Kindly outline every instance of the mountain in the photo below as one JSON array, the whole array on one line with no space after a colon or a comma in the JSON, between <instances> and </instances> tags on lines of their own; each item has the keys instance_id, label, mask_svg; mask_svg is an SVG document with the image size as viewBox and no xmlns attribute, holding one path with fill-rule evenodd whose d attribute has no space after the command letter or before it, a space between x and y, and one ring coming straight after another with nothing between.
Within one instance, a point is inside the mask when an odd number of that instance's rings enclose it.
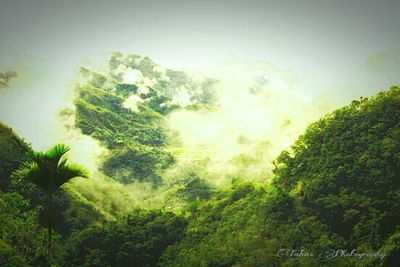
<instances>
[{"instance_id":1,"label":"mountain","mask_svg":"<svg viewBox=\"0 0 400 267\"><path fill-rule=\"evenodd\" d=\"M10 183L10 177L13 171L19 167L20 163L27 159L27 154L31 149L28 144L17 136L13 130L0 122L0 157L1 161L0 168L0 190L5 190L9 187Z\"/></svg>"},{"instance_id":2,"label":"mountain","mask_svg":"<svg viewBox=\"0 0 400 267\"><path fill-rule=\"evenodd\" d=\"M112 218L105 216L92 201L78 197L79 187L75 184L72 192L66 187L55 196L58 221L55 226L54 266L396 266L400 259L400 87L395 86L370 98L362 98L325 116L309 126L291 147L283 151L275 160L272 180L259 184L232 175L230 188L220 189L212 188L195 172L188 171L171 183L174 194L183 200L183 208L171 212L167 207L170 195L161 195L166 207L159 210L136 209ZM101 160L101 171L119 185L129 185L139 182L149 183L156 189L166 185L162 175L175 162L176 156L167 144L177 135L164 125L167 115L177 110L212 110L216 104L213 95L213 87L217 81L208 79L194 79L184 72L160 68L148 58L134 55L126 56L116 53L111 56L108 69L102 73L81 68L82 81L77 85L73 111L63 113L73 118L73 126L99 141L109 151ZM20 180L12 174L22 161L29 159L31 148L8 127L0 123L0 266L46 266L45 242L46 236L41 195L36 187ZM101 201L112 210L115 206L113 199L105 197ZM267 145L257 149L268 149Z\"/></svg>"},{"instance_id":3,"label":"mountain","mask_svg":"<svg viewBox=\"0 0 400 267\"><path fill-rule=\"evenodd\" d=\"M103 73L95 72L85 68L81 68L82 82L76 87L75 108L75 127L79 128L83 134L88 135L100 141L110 152L102 162L101 170L108 176L124 184L128 184L137 181L151 182L155 188L162 183L161 173L174 163L175 158L172 152L167 150L167 139L173 134L165 127L166 115L175 110L183 108L188 109L194 109L207 108L213 105L213 86L217 81L210 79L195 80L185 72L168 69L162 69L147 57L141 57L137 55L124 56L119 53L115 53L110 57L109 68Z\"/></svg>"},{"instance_id":4,"label":"mountain","mask_svg":"<svg viewBox=\"0 0 400 267\"><path fill-rule=\"evenodd\" d=\"M233 184L233 189L194 207L190 215L185 237L179 242L167 248L161 259L162 266L395 266L400 260L400 214L399 210L400 194L400 87L394 87L369 99L363 98L335 111L309 126L305 133L287 150L282 152L275 162L274 179L270 185L256 186L245 182ZM354 248L357 253L368 253L379 252L384 253L386 257L336 257L329 259L333 251L347 250L349 254ZM302 251L314 256L289 257L285 254L294 250ZM280 258L276 253L283 249Z\"/></svg>"}]
</instances>

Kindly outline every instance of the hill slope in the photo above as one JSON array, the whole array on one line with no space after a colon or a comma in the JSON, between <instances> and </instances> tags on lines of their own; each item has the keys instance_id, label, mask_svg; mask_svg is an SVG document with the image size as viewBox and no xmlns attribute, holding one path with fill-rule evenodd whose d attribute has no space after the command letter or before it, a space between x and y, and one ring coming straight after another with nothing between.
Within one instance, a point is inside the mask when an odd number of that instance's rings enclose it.
<instances>
[{"instance_id":1,"label":"hill slope","mask_svg":"<svg viewBox=\"0 0 400 267\"><path fill-rule=\"evenodd\" d=\"M0 122L0 157L1 161L0 168L0 190L6 190L10 184L10 176L15 169L18 168L21 162L27 159L27 153L31 150L29 146L21 139L15 134L13 130Z\"/></svg>"},{"instance_id":2,"label":"hill slope","mask_svg":"<svg viewBox=\"0 0 400 267\"><path fill-rule=\"evenodd\" d=\"M75 107L75 126L81 130L83 134L89 135L102 142L110 152L103 162L101 169L108 176L122 183L127 184L137 181L149 181L156 187L162 183L161 173L174 163L175 159L173 154L166 149L168 135L171 135L165 127L166 115L175 110L182 108L205 108L213 104L213 87L216 81L209 79L204 79L196 81L185 72L168 69L162 69L147 57L141 57L137 55L124 56L115 52L110 58L109 67L104 73L95 72L85 68L81 68L81 74L83 82L78 85L76 89L77 94L74 101Z\"/></svg>"},{"instance_id":3,"label":"hill slope","mask_svg":"<svg viewBox=\"0 0 400 267\"><path fill-rule=\"evenodd\" d=\"M399 210L400 194L400 87L393 87L389 90L369 99L363 98L326 116L310 126L307 130L288 151L284 151L276 161L275 178L271 185L261 188L246 183L236 184L231 192L222 193L217 198L193 207L185 237L182 241L168 248L161 261L163 266L395 266L400 260L400 214ZM327 260L333 251L346 250L350 253L354 249L359 253L383 252L386 257L337 257ZM302 250L314 256L290 257L286 253L296 249L298 253ZM276 253L283 249L280 258Z\"/></svg>"},{"instance_id":4,"label":"hill slope","mask_svg":"<svg viewBox=\"0 0 400 267\"><path fill-rule=\"evenodd\" d=\"M26 181L21 180L12 174L20 165L24 161L29 159L30 146L17 135L12 129L1 123L0 124L0 266L46 266L46 251L44 246L46 238L46 231L45 227L47 222L45 212L42 206L45 202L44 196L38 187ZM66 237L73 230L81 229L90 224L105 221L101 214L91 206L78 200L73 198L68 192L61 190L56 193L54 197L55 203L53 209L55 215L54 226L57 232L55 241L56 251L55 255L62 250L60 243L61 236Z\"/></svg>"},{"instance_id":5,"label":"hill slope","mask_svg":"<svg viewBox=\"0 0 400 267\"><path fill-rule=\"evenodd\" d=\"M126 266L138 264L142 266L367 266L396 266L400 260L400 93L400 87L394 87L369 99L363 98L326 116L310 126L291 148L283 152L275 161L274 180L268 185L258 185L232 178L232 189L213 193L212 199L192 200L180 216L166 211L137 211L116 222L110 222L97 227L78 215L95 213L77 201L72 206L64 194L59 195L60 215L67 209L77 216L65 219L66 225L59 225L56 244L55 261L63 266L101 266L106 263L115 266ZM6 178L18 162L9 156L13 153L22 160L29 149L11 130L3 126L0 137L1 145L5 147L0 166L6 175L5 183L7 192L0 192L0 264L7 266L45 265L43 246L45 238L44 229L36 223L40 213L40 199L35 191L16 180ZM104 133L100 136L107 136L107 127L98 127ZM352 257L344 256L346 253L359 253Z\"/></svg>"}]
</instances>

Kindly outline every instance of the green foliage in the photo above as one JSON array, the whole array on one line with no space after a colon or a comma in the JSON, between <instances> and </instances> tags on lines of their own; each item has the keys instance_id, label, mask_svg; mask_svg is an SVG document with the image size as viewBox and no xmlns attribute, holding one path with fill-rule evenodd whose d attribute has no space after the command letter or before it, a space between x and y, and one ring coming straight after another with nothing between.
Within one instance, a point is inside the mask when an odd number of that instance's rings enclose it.
<instances>
[{"instance_id":1,"label":"green foliage","mask_svg":"<svg viewBox=\"0 0 400 267\"><path fill-rule=\"evenodd\" d=\"M205 79L197 81L184 72L167 69L162 71L150 58L133 55L124 56L119 53L113 53L109 62L109 72L105 75L82 68L80 73L88 80L77 88L77 96L74 101L76 109L75 116L76 126L81 129L83 134L89 135L102 142L110 151L109 155L104 158L102 169L106 175L123 183L131 183L138 180L153 182L154 186L161 184L160 174L174 162L173 154L166 151L167 137L170 134L165 127L166 115L174 110L182 108L197 108L210 106L215 104L214 86L217 81L210 79ZM183 91L189 95L190 102L187 107L181 107L174 98ZM140 81L134 83L124 80L124 74L134 71L148 82ZM140 100L135 104L137 109L130 108L124 104L132 95Z\"/></svg>"},{"instance_id":2,"label":"green foliage","mask_svg":"<svg viewBox=\"0 0 400 267\"><path fill-rule=\"evenodd\" d=\"M28 182L15 172L11 174L24 162L36 157L41 165L66 151L65 147L59 146L46 153L33 153L29 146L23 141L9 128L0 123L0 171L2 169L0 197L0 266L47 266L46 241L47 212L43 205L46 199L41 189L34 184ZM60 242L61 238L67 238L72 230L82 229L91 224L100 222L104 220L99 213L77 199L72 198L67 191L62 190L53 193L53 228L55 229L53 241L53 265L60 266L63 255L64 247ZM65 167L69 165L64 164L60 169L64 182L71 173L66 171ZM75 173L76 167L72 166Z\"/></svg>"},{"instance_id":3,"label":"green foliage","mask_svg":"<svg viewBox=\"0 0 400 267\"><path fill-rule=\"evenodd\" d=\"M33 208L29 202L17 193L0 193L0 246L4 246L4 250L0 255L0 262L14 261L15 266L27 266L31 265L38 266L47 264L45 247L46 235L45 229L38 225L37 221L38 217L39 207Z\"/></svg>"},{"instance_id":4,"label":"green foliage","mask_svg":"<svg viewBox=\"0 0 400 267\"><path fill-rule=\"evenodd\" d=\"M29 145L23 141L8 127L0 123L0 170L2 170L1 183L3 185L0 189L4 192L16 192L31 203L32 207L40 207L44 203L45 199L39 188L33 184L27 182L16 175L16 173L11 173L20 167L22 162L30 159L32 155L32 151ZM83 203L76 204L77 200L71 198L67 192L64 191L60 191L54 194L55 227L61 233L66 234L73 229L82 227L93 221L103 221L96 212L90 209ZM80 210L85 210L86 216L94 219L90 220L85 220L82 218L77 218L79 212L69 212L68 219L63 213L73 208ZM43 217L43 209L39 209L39 217ZM45 221L41 221L41 225L45 225Z\"/></svg>"},{"instance_id":5,"label":"green foliage","mask_svg":"<svg viewBox=\"0 0 400 267\"><path fill-rule=\"evenodd\" d=\"M0 166L0 190L5 190L9 187L10 183L10 176L14 170L18 168L20 164L28 158L28 154L31 150L29 146L14 133L11 129L4 125L5 124L0 123L0 157L1 161Z\"/></svg>"},{"instance_id":6,"label":"green foliage","mask_svg":"<svg viewBox=\"0 0 400 267\"><path fill-rule=\"evenodd\" d=\"M35 184L43 190L46 194L51 195L65 183L71 179L77 177L87 178L87 174L86 170L79 166L74 164L67 163L67 160L63 156L69 151L69 147L62 145L57 145L45 152L31 152L29 157L30 159L23 163L21 167L15 172L15 176L19 177L20 179L24 179Z\"/></svg>"},{"instance_id":7,"label":"green foliage","mask_svg":"<svg viewBox=\"0 0 400 267\"><path fill-rule=\"evenodd\" d=\"M275 178L272 184L263 189L237 180L233 181L233 190L225 193L219 193L216 197L193 208L186 234L184 239L168 248L161 258L161 266L395 266L399 260L398 223L400 219L399 207L400 147L400 88L394 87L389 91L378 94L376 97L353 102L350 106L340 109L311 125L290 150L284 151L276 161ZM355 248L360 253L381 251L387 255L383 258L365 258L339 257L328 261L318 257L330 250L344 249L350 251ZM276 257L276 253L281 249L303 249L317 256L309 257Z\"/></svg>"},{"instance_id":8,"label":"green foliage","mask_svg":"<svg viewBox=\"0 0 400 267\"><path fill-rule=\"evenodd\" d=\"M333 231L350 240L352 245L363 244L375 249L381 246L389 235L393 233L400 219L400 212L395 207L399 204L400 166L400 87L393 87L389 91L380 93L376 96L370 99L363 98L359 101L353 101L351 105L335 111L319 121L311 125L293 146L291 151L283 152L276 162L277 166L275 184L288 191L292 191L301 182L302 188L302 203L323 222L328 224Z\"/></svg>"},{"instance_id":9,"label":"green foliage","mask_svg":"<svg viewBox=\"0 0 400 267\"><path fill-rule=\"evenodd\" d=\"M202 179L194 173L190 172L185 174L184 178L182 180L182 187L178 189L178 195L183 199L187 201L208 199L210 198L212 194L212 190L210 186Z\"/></svg>"},{"instance_id":10,"label":"green foliage","mask_svg":"<svg viewBox=\"0 0 400 267\"><path fill-rule=\"evenodd\" d=\"M136 210L122 219L98 225L84 218L93 211L78 200L69 199L63 192L57 192L54 199L60 209L58 214L68 217L67 232L57 228L55 247L55 264L63 266L358 266L396 266L400 260L400 236L398 223L400 219L400 88L394 87L369 99L363 98L328 115L310 126L291 148L282 152L275 162L274 179L270 185L256 185L233 177L231 189L212 193L208 184L193 172L188 172L182 177L177 176L177 194L189 203L181 217L170 212ZM183 73L171 71L160 73L151 59L114 54L110 62L110 70L116 70L120 64L142 71L143 76L159 79L164 74L171 79L155 85L142 97L151 99L142 106L139 113L123 108L122 104L128 95L136 92L137 88L124 84L122 76L117 73L105 75L86 72L91 78L91 84L84 87L76 101L76 114L77 124L85 134L89 134L101 141L110 149L110 154L105 160L102 169L107 175L118 178L123 183L151 180L156 184L161 182L161 172L174 162L173 156L166 152L165 145L166 131L163 127L164 114L170 112L161 106L175 87L187 78ZM17 176L4 175L7 192L0 192L0 266L43 266L47 263L44 250L45 238L44 224L36 224L42 211L41 197L34 187L21 184ZM0 147L9 152L1 154L0 170L10 174L24 158L30 150L7 128L0 136ZM359 258L344 257L328 260L318 257L333 249L356 249L359 253L380 251L386 254L384 258ZM304 250L316 256L310 257L276 256L280 249ZM52 153L36 155L38 167L52 155L63 155L61 147ZM15 163L8 153L17 155ZM117 86L113 89L107 87L110 83ZM173 89L163 88L166 83Z\"/></svg>"},{"instance_id":11,"label":"green foliage","mask_svg":"<svg viewBox=\"0 0 400 267\"><path fill-rule=\"evenodd\" d=\"M17 267L28 266L27 262L25 260L21 254L14 248L0 240L0 265L6 267Z\"/></svg>"},{"instance_id":12,"label":"green foliage","mask_svg":"<svg viewBox=\"0 0 400 267\"><path fill-rule=\"evenodd\" d=\"M131 183L136 180L141 181L151 181L156 186L161 184L161 171L165 169L174 162L174 158L170 154L159 149L141 145L129 147L123 149L118 149L114 151L113 155L107 157L105 162L102 167L103 172L107 175L125 184Z\"/></svg>"},{"instance_id":13,"label":"green foliage","mask_svg":"<svg viewBox=\"0 0 400 267\"><path fill-rule=\"evenodd\" d=\"M68 242L68 246L65 266L156 266L158 260L168 245L172 244L182 239L186 223L184 219L171 213L158 211L149 211L137 210L122 220L116 222L112 222L102 227L92 227L78 233L73 234Z\"/></svg>"},{"instance_id":14,"label":"green foliage","mask_svg":"<svg viewBox=\"0 0 400 267\"><path fill-rule=\"evenodd\" d=\"M16 176L22 180L31 182L40 187L46 196L45 208L47 220L48 236L48 254L47 252L48 260L48 264L52 266L52 236L54 212L53 207L53 194L64 184L70 180L77 177L87 177L87 171L81 167L77 165L67 163L67 161L63 156L69 151L69 147L62 145L56 145L45 152L31 152L30 155L29 160L23 163L19 169L14 172Z\"/></svg>"},{"instance_id":15,"label":"green foliage","mask_svg":"<svg viewBox=\"0 0 400 267\"><path fill-rule=\"evenodd\" d=\"M76 123L83 133L90 135L104 143L112 152L104 159L104 163L102 169L104 173L117 180L123 183L130 183L136 180L145 181L143 180L152 181L156 185L160 183L160 178L159 173L173 162L172 154L168 152L163 148L166 143L166 135L162 127L162 121L160 115L146 109L144 109L139 115L127 109L122 108L122 99L112 93L107 94L103 92L98 96L99 89L93 90L81 90L81 98L75 100L76 110Z\"/></svg>"},{"instance_id":16,"label":"green foliage","mask_svg":"<svg viewBox=\"0 0 400 267\"><path fill-rule=\"evenodd\" d=\"M125 97L127 97L132 94L137 93L137 91L138 87L136 85L132 84L117 84L116 87L116 91L123 95Z\"/></svg>"}]
</instances>

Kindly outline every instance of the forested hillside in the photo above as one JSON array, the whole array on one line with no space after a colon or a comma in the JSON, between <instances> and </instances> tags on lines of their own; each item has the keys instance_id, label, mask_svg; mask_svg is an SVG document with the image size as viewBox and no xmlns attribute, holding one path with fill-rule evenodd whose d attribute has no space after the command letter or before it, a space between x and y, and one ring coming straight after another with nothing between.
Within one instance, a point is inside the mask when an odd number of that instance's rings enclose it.
<instances>
[{"instance_id":1,"label":"forested hillside","mask_svg":"<svg viewBox=\"0 0 400 267\"><path fill-rule=\"evenodd\" d=\"M110 151L109 155L104 159L101 169L106 175L127 185L137 180L151 182L155 187L162 183L161 173L174 163L175 158L172 152L167 150L167 137L174 134L165 127L166 115L177 109L191 109L210 108L214 103L213 87L216 81L211 79L206 79L195 81L186 72L167 69L162 69L147 57L143 58L137 55L124 56L116 52L110 59L107 72L101 73L82 68L81 73L83 82L77 86L77 95L75 99L75 126L82 130L83 134L89 135L102 142Z\"/></svg>"},{"instance_id":2,"label":"forested hillside","mask_svg":"<svg viewBox=\"0 0 400 267\"><path fill-rule=\"evenodd\" d=\"M395 266L400 260L400 187L400 87L393 87L369 99L363 98L329 114L309 126L303 135L274 161L275 167L272 182L257 184L232 176L231 188L212 191L195 173L186 173L186 186L176 191L186 203L184 208L175 212L139 209L113 221L108 221L94 207L76 199L65 190L59 191L56 196L57 216L53 265L58 266ZM154 81L153 87L142 89L124 84L123 78L117 75L111 80L102 75L82 70L89 79L79 90L75 103L75 123L83 132L99 140L112 152L102 163L103 172L122 183L131 183L133 179L151 181L156 188L162 181L161 173L174 162L174 155L166 149L166 141L169 134L163 123L163 115L177 108L209 108L213 105L212 98L206 95L213 82L191 83L182 73L168 72L169 82L181 86L172 76L179 76L198 90L184 106L173 104L174 92L163 91L166 87ZM0 124L0 190L0 266L47 266L45 254L46 235L42 194L38 188L12 174L22 161L29 160L30 147L6 126ZM121 64L131 64L153 79L161 75L147 58L123 58L116 54L110 62L110 68L115 69ZM343 250L361 253L383 252L383 257L329 257L329 250ZM282 250L304 250L307 256L291 257L284 253L276 254ZM123 107L134 92L139 102Z\"/></svg>"},{"instance_id":3,"label":"forested hillside","mask_svg":"<svg viewBox=\"0 0 400 267\"><path fill-rule=\"evenodd\" d=\"M7 189L10 185L10 181L9 178L13 171L18 168L21 163L27 158L27 153L31 150L29 146L22 140L8 127L0 122L0 146L1 148L0 153L0 157L2 162L0 166L0 189L3 190Z\"/></svg>"},{"instance_id":4,"label":"forested hillside","mask_svg":"<svg viewBox=\"0 0 400 267\"><path fill-rule=\"evenodd\" d=\"M400 0L302 1L247 0L163 1L131 0L103 1L0 0L0 267L400 267Z\"/></svg>"},{"instance_id":5,"label":"forested hillside","mask_svg":"<svg viewBox=\"0 0 400 267\"><path fill-rule=\"evenodd\" d=\"M23 161L30 160L30 154L32 150L28 144L16 135L12 129L0 123L0 168L1 172L0 205L0 266L42 266L46 265L46 242L47 238L45 228L47 224L45 219L47 211L42 207L45 202L44 197L40 189L26 181L13 174ZM54 197L54 209L55 219L53 223L56 231L55 250L56 259L61 260L63 248L63 241L72 231L79 230L91 225L104 222L104 218L91 206L72 197L65 191L58 191Z\"/></svg>"},{"instance_id":6,"label":"forested hillside","mask_svg":"<svg viewBox=\"0 0 400 267\"><path fill-rule=\"evenodd\" d=\"M400 262L400 231L399 226L400 178L400 87L394 87L370 99L364 98L334 112L311 125L289 150L283 151L276 161L275 176L272 185L261 187L247 183L235 184L232 190L200 205L191 214L185 238L180 242L168 248L162 259L163 264L169 266L216 266L394 266ZM387 255L383 258L363 258L339 257L329 260L324 260L325 253L331 249L337 250L344 249L350 252L354 248L359 253L382 251ZM312 253L314 257L275 257L280 249L301 250Z\"/></svg>"}]
</instances>

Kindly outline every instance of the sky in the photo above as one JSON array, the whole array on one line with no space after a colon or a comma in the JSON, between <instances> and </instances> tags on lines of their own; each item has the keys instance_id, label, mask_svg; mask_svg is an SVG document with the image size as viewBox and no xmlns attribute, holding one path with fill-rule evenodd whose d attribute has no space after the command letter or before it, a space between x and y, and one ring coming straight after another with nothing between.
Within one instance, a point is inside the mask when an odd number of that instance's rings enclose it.
<instances>
[{"instance_id":1,"label":"sky","mask_svg":"<svg viewBox=\"0 0 400 267\"><path fill-rule=\"evenodd\" d=\"M230 66L216 63L232 57L260 62L269 62L278 68L298 72L297 76L304 74L303 92L315 90L316 84L325 85L318 90L327 90L334 94L347 96L343 103L361 95L370 95L397 82L400 72L399 64L400 32L400 1L341 0L337 1L314 0L300 1L178 1L70 1L38 0L34 1L0 0L0 73L10 70L17 71L18 76L10 81L10 88L0 89L0 120L8 124L37 148L43 148L59 140L62 133L57 115L60 108L71 105L71 90L80 65L105 65L107 56L113 51L146 55L165 67L180 68L198 68L208 71L211 63L213 70L219 67L213 74L223 72ZM223 76L234 83L236 77L227 75Z\"/></svg>"},{"instance_id":2,"label":"sky","mask_svg":"<svg viewBox=\"0 0 400 267\"><path fill-rule=\"evenodd\" d=\"M345 0L333 1L308 0L304 1L146 1L95 1L91 0L73 1L35 0L37 1L1 0L0 27L3 47L27 54L66 63L96 54L115 50L128 51L149 55L161 64L180 67L202 63L231 54L253 59L270 61L276 64L308 68L328 72L332 69L358 64L371 54L396 49L400 41L399 19L400 1Z\"/></svg>"}]
</instances>

